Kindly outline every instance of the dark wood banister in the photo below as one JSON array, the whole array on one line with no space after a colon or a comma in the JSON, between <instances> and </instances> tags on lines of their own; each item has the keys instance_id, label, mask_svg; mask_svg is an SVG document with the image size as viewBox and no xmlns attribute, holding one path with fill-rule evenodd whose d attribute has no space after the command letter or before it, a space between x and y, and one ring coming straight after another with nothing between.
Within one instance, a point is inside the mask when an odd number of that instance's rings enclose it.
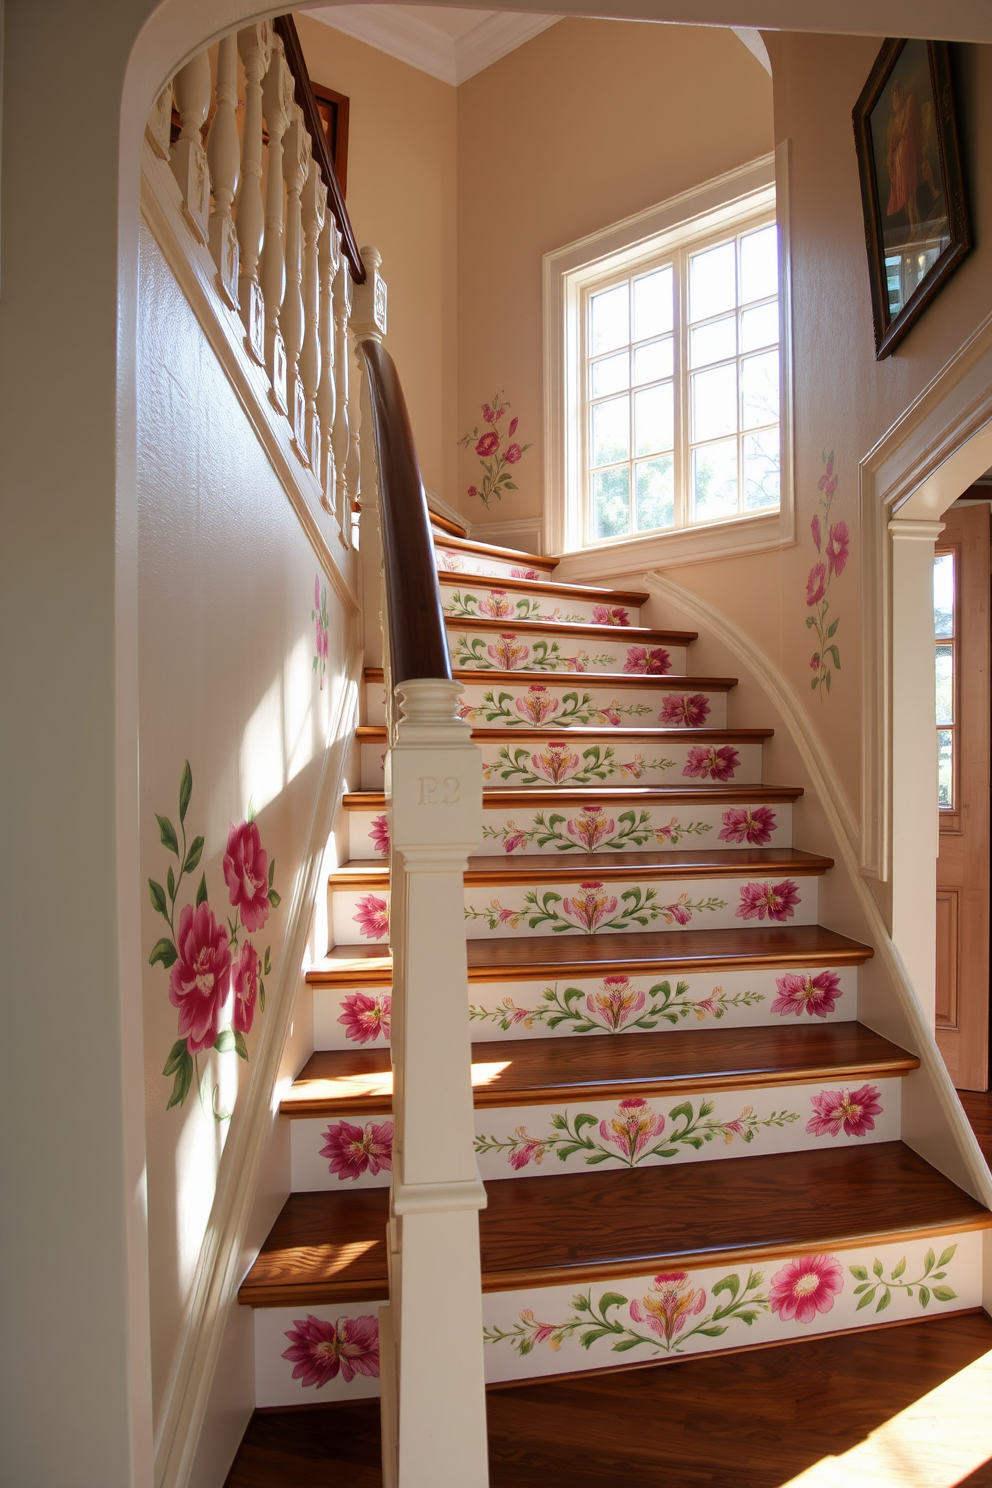
<instances>
[{"instance_id":1,"label":"dark wood banister","mask_svg":"<svg viewBox=\"0 0 992 1488\"><path fill-rule=\"evenodd\" d=\"M303 113L304 124L312 140L312 149L328 191L328 204L342 237L342 251L350 267L354 283L364 283L366 274L334 167L294 20L290 14L274 17L273 26L283 42L287 62L295 84L295 99Z\"/></svg>"},{"instance_id":2,"label":"dark wood banister","mask_svg":"<svg viewBox=\"0 0 992 1488\"><path fill-rule=\"evenodd\" d=\"M380 517L386 587L391 685L414 679L452 679L442 604L437 579L430 517L407 409L394 362L379 342L367 339L359 343L368 373L379 482Z\"/></svg>"}]
</instances>

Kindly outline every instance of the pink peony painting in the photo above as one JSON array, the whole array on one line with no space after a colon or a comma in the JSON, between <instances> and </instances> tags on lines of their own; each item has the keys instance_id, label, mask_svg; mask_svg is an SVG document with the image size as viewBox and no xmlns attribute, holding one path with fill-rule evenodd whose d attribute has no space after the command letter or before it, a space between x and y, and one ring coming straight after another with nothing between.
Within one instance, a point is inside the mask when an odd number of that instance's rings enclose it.
<instances>
[{"instance_id":1,"label":"pink peony painting","mask_svg":"<svg viewBox=\"0 0 992 1488\"><path fill-rule=\"evenodd\" d=\"M223 861L224 876L228 887L230 903L240 911L241 922L247 931L253 932L263 928L270 911L267 855L262 847L258 829L253 821L245 821L238 825L230 824L226 854Z\"/></svg>"},{"instance_id":2,"label":"pink peony painting","mask_svg":"<svg viewBox=\"0 0 992 1488\"><path fill-rule=\"evenodd\" d=\"M179 1033L191 1055L214 1045L220 1030L220 1016L229 994L231 956L228 933L217 921L208 903L204 902L195 907L188 904L182 909L176 943L177 956L170 972L169 1000L179 1011Z\"/></svg>"},{"instance_id":3,"label":"pink peony painting","mask_svg":"<svg viewBox=\"0 0 992 1488\"><path fill-rule=\"evenodd\" d=\"M345 996L342 1002L342 1012L337 1021L344 1026L347 1039L362 1044L376 1041L381 1036L384 1042L388 1042L390 1033L391 993L371 995L356 991Z\"/></svg>"},{"instance_id":4,"label":"pink peony painting","mask_svg":"<svg viewBox=\"0 0 992 1488\"><path fill-rule=\"evenodd\" d=\"M830 603L828 595L832 582L843 574L850 555L850 531L844 520L831 521L831 512L838 483L834 470L834 451L828 455L822 451L823 472L818 483L818 509L810 522L810 532L817 555L806 581L807 630L815 633L817 645L810 658L809 667L812 672L811 689L819 692L821 701L830 693L833 674L841 669L840 653L835 638L840 622L839 617L830 618Z\"/></svg>"},{"instance_id":5,"label":"pink peony painting","mask_svg":"<svg viewBox=\"0 0 992 1488\"><path fill-rule=\"evenodd\" d=\"M284 1334L291 1344L281 1357L294 1364L292 1379L300 1381L303 1387L321 1388L339 1375L349 1384L357 1374L378 1379L380 1370L378 1321L374 1315L365 1315L354 1319L340 1318L334 1324L309 1313L306 1318L294 1320L294 1327Z\"/></svg>"},{"instance_id":6,"label":"pink peony painting","mask_svg":"<svg viewBox=\"0 0 992 1488\"><path fill-rule=\"evenodd\" d=\"M370 1122L362 1128L342 1119L329 1125L322 1134L325 1144L320 1150L320 1156L329 1160L329 1174L344 1180L356 1180L367 1172L374 1176L391 1169L394 1127L391 1122L378 1123Z\"/></svg>"},{"instance_id":7,"label":"pink peony painting","mask_svg":"<svg viewBox=\"0 0 992 1488\"><path fill-rule=\"evenodd\" d=\"M472 448L482 465L483 476L480 486L470 484L467 493L470 497L478 497L487 509L494 500L501 500L504 492L518 490L514 478L515 468L531 445L521 443L515 439L519 422L516 417L512 418L504 434L498 427L511 404L500 393L481 405L483 424L487 426L482 432L477 424L457 442L462 449ZM539 577L535 572L528 577Z\"/></svg>"},{"instance_id":8,"label":"pink peony painting","mask_svg":"<svg viewBox=\"0 0 992 1488\"><path fill-rule=\"evenodd\" d=\"M831 1310L844 1285L843 1270L836 1257L820 1254L801 1258L790 1262L772 1277L769 1295L770 1308L784 1321L796 1320L804 1325L812 1322L818 1313L822 1314Z\"/></svg>"}]
</instances>

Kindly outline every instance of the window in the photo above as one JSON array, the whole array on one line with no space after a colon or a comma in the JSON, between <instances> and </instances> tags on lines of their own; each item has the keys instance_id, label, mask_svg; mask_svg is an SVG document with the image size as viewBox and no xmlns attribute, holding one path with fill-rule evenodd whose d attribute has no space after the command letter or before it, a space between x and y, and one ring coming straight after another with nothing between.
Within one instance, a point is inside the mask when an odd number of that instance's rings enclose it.
<instances>
[{"instance_id":1,"label":"window","mask_svg":"<svg viewBox=\"0 0 992 1488\"><path fill-rule=\"evenodd\" d=\"M681 552L697 554L715 541L727 550L775 545L792 537L788 386L780 387L784 361L780 229L777 223L774 157L769 158L545 257L547 530L553 551L612 550L624 543L664 542L664 561Z\"/></svg>"}]
</instances>

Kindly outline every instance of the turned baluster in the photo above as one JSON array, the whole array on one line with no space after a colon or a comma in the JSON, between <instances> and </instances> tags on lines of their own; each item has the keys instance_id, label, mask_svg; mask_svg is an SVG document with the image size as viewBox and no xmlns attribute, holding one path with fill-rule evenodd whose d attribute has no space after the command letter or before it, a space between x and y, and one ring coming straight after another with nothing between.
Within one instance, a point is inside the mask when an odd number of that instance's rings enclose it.
<instances>
[{"instance_id":1,"label":"turned baluster","mask_svg":"<svg viewBox=\"0 0 992 1488\"><path fill-rule=\"evenodd\" d=\"M379 271L382 261L381 255L375 246L366 246L359 250L366 273L365 280L354 288L354 304L350 326L351 337L355 346L359 378L364 377L364 359L358 347L363 340L372 339L380 342L386 333L387 323L387 287ZM361 446L362 433L360 420L353 416L360 408L360 398L353 396L350 423L351 429L346 474L346 483L352 509L341 514L350 529L353 514L357 515L360 506L362 461Z\"/></svg>"},{"instance_id":2,"label":"turned baluster","mask_svg":"<svg viewBox=\"0 0 992 1488\"><path fill-rule=\"evenodd\" d=\"M322 502L327 512L335 511L335 461L333 445L333 432L336 412L334 307L336 279L342 262L339 246L339 236L332 214L328 209L318 243L318 259L320 288L319 311L319 335L321 368L316 407L320 422L321 451L319 472L322 488Z\"/></svg>"},{"instance_id":3,"label":"turned baluster","mask_svg":"<svg viewBox=\"0 0 992 1488\"><path fill-rule=\"evenodd\" d=\"M305 439L307 456L315 474L320 478L321 434L317 404L321 364L319 240L325 225L327 190L315 161L311 158L303 196L304 256L303 263L304 338L299 365L305 400Z\"/></svg>"},{"instance_id":4,"label":"turned baluster","mask_svg":"<svg viewBox=\"0 0 992 1488\"><path fill-rule=\"evenodd\" d=\"M280 318L286 356L287 404L298 451L302 454L306 449L306 402L299 365L304 333L304 309L302 289L303 254L301 193L308 175L311 143L303 123L302 109L295 102L290 109L290 123L284 141L283 169L287 188L285 238L285 288Z\"/></svg>"},{"instance_id":5,"label":"turned baluster","mask_svg":"<svg viewBox=\"0 0 992 1488\"><path fill-rule=\"evenodd\" d=\"M238 32L237 45L243 62L246 82L242 153L241 183L237 194L236 217L240 262L239 266L238 295L248 350L259 364L264 364L264 310L258 272L264 229L264 211L262 189L262 143L263 139L262 82L271 59L272 33L270 23L265 20Z\"/></svg>"},{"instance_id":6,"label":"turned baluster","mask_svg":"<svg viewBox=\"0 0 992 1488\"><path fill-rule=\"evenodd\" d=\"M159 94L150 112L146 125L146 138L154 152L160 159L168 161L170 157L170 132L173 98L172 84L168 83Z\"/></svg>"},{"instance_id":7,"label":"turned baluster","mask_svg":"<svg viewBox=\"0 0 992 1488\"><path fill-rule=\"evenodd\" d=\"M352 298L352 282L347 263L343 262L334 302L336 404L332 440L335 470L335 494L334 503L340 535L346 546L350 544L350 510L347 468L351 437L349 423L349 378L348 329Z\"/></svg>"},{"instance_id":8,"label":"turned baluster","mask_svg":"<svg viewBox=\"0 0 992 1488\"><path fill-rule=\"evenodd\" d=\"M264 240L260 262L260 281L264 299L265 319L265 354L273 401L280 412L286 413L286 358L280 318L286 281L283 226L283 142L293 101L293 81L286 62L281 38L274 37L271 58L263 86L263 107L269 135L266 174L266 204Z\"/></svg>"},{"instance_id":9,"label":"turned baluster","mask_svg":"<svg viewBox=\"0 0 992 1488\"><path fill-rule=\"evenodd\" d=\"M217 107L208 137L207 156L215 204L209 223L210 248L218 273L218 286L222 297L231 308L237 308L238 244L232 217L232 209L240 175L240 148L235 114L237 105L237 39L233 33L219 41L216 86L215 92Z\"/></svg>"},{"instance_id":10,"label":"turned baluster","mask_svg":"<svg viewBox=\"0 0 992 1488\"><path fill-rule=\"evenodd\" d=\"M202 144L201 131L209 110L211 95L211 75L209 54L205 51L198 54L177 73L173 81L173 92L181 123L181 135L170 149L170 164L181 191L184 214L200 243L207 243L210 200L210 186L206 154Z\"/></svg>"}]
</instances>

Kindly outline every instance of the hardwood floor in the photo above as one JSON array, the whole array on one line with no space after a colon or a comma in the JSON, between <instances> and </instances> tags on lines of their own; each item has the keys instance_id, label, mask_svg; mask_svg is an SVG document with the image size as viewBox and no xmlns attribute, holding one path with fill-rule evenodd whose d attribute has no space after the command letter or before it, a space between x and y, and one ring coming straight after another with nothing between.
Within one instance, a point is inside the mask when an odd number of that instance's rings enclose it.
<instances>
[{"instance_id":1,"label":"hardwood floor","mask_svg":"<svg viewBox=\"0 0 992 1488\"><path fill-rule=\"evenodd\" d=\"M627 1371L492 1390L489 1394L491 1488L690 1488L779 1488L824 1458L840 1456L916 1401L992 1349L992 1319L977 1313L899 1327ZM363 1405L254 1414L225 1488L305 1488L309 1484L346 1482L349 1488L380 1488L378 1402ZM878 1488L921 1488L919 1457L907 1450L905 1476L894 1465ZM992 1488L992 1460L960 1480L959 1488ZM854 1481L839 1466L836 1482Z\"/></svg>"}]
</instances>

